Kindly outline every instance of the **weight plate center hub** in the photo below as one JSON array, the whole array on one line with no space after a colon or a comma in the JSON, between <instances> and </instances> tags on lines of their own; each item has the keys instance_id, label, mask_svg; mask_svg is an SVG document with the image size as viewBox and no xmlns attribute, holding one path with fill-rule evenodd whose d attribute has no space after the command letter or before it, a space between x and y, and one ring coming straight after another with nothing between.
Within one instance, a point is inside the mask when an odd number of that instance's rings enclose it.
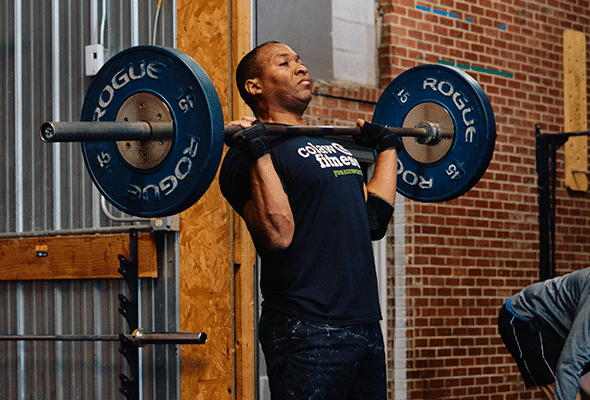
<instances>
[{"instance_id":1,"label":"weight plate center hub","mask_svg":"<svg viewBox=\"0 0 590 400\"><path fill-rule=\"evenodd\" d=\"M447 110L436 103L426 102L418 105L411 109L406 116L403 122L403 127L420 127L429 124L438 131L436 138L431 142L429 141L425 143L419 138L404 137L402 140L404 145L405 152L416 161L425 164L429 164L440 161L450 150L455 136L455 129L453 121ZM435 123L428 123L424 121L438 121Z\"/></svg>"},{"instance_id":2,"label":"weight plate center hub","mask_svg":"<svg viewBox=\"0 0 590 400\"><path fill-rule=\"evenodd\" d=\"M166 158L170 152L174 141L174 138L158 138L160 139L145 141L121 141L117 142L117 146L122 157L132 166L139 169L146 170L153 168L161 164ZM141 92L133 95L122 104L116 117L116 121L172 122L170 111L166 104L159 98L153 94Z\"/></svg>"}]
</instances>

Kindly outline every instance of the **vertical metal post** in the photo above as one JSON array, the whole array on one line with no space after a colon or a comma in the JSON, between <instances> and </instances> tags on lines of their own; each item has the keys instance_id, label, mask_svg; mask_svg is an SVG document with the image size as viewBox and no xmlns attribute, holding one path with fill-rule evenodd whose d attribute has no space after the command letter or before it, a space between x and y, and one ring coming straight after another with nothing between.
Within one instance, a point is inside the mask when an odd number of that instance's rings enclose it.
<instances>
[{"instance_id":1,"label":"vertical metal post","mask_svg":"<svg viewBox=\"0 0 590 400\"><path fill-rule=\"evenodd\" d=\"M590 131L566 133L546 134L541 134L539 125L535 125L536 145L536 166L538 178L539 224L539 240L540 246L539 277L541 281L552 278L556 276L556 261L555 242L556 220L556 168L557 149L565 143L570 136L590 135Z\"/></svg>"},{"instance_id":2,"label":"vertical metal post","mask_svg":"<svg viewBox=\"0 0 590 400\"><path fill-rule=\"evenodd\" d=\"M550 237L549 233L550 219L550 201L549 178L549 165L548 160L549 156L548 147L549 144L548 135L541 135L539 125L535 125L536 143L536 158L537 180L539 211L539 279L542 281L551 278L550 251Z\"/></svg>"},{"instance_id":3,"label":"vertical metal post","mask_svg":"<svg viewBox=\"0 0 590 400\"><path fill-rule=\"evenodd\" d=\"M551 183L550 202L551 206L549 223L550 229L550 239L551 247L550 245L551 259L549 273L549 278L552 278L556 276L556 256L555 258L556 250L555 238L556 224L556 168L557 148L561 145L551 140L550 146L551 168Z\"/></svg>"},{"instance_id":4,"label":"vertical metal post","mask_svg":"<svg viewBox=\"0 0 590 400\"><path fill-rule=\"evenodd\" d=\"M120 266L119 272L124 278L129 290L130 299L123 294L119 294L120 306L119 311L127 321L130 331L133 332L139 328L138 313L138 237L137 230L131 228L130 233L130 247L129 260L122 255L119 255ZM138 374L139 368L139 354L138 347L134 344L132 340L121 334L119 338L121 346L119 350L128 362L131 374L131 379L123 374L120 374L121 385L120 392L129 400L139 400L139 378Z\"/></svg>"}]
</instances>

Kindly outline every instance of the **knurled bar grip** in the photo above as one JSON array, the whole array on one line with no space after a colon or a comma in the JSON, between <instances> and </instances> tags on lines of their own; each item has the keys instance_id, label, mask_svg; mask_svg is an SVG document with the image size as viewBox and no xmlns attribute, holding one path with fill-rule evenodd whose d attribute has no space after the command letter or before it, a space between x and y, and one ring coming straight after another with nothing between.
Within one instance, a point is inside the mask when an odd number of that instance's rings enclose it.
<instances>
[{"instance_id":1,"label":"knurled bar grip","mask_svg":"<svg viewBox=\"0 0 590 400\"><path fill-rule=\"evenodd\" d=\"M130 121L106 121L102 122L45 122L40 129L41 138L46 142L78 142L134 140L143 141L169 138L174 136L174 128L172 123L164 122ZM317 136L329 135L338 136L349 136L360 135L362 130L358 127L342 126L281 126L274 125L266 127L269 134L298 136L296 135ZM389 127L397 136L427 138L431 133L425 128ZM232 135L243 129L239 126L225 125L224 130L225 135Z\"/></svg>"},{"instance_id":2,"label":"knurled bar grip","mask_svg":"<svg viewBox=\"0 0 590 400\"><path fill-rule=\"evenodd\" d=\"M123 334L127 339L131 340L139 347L150 344L204 344L207 340L207 335L203 332L190 333L176 332L157 333L145 332L139 329L130 334ZM77 341L120 341L120 335L114 334L85 335L79 334L48 335L41 334L37 335L0 335L0 341L66 341L70 342Z\"/></svg>"},{"instance_id":3,"label":"knurled bar grip","mask_svg":"<svg viewBox=\"0 0 590 400\"><path fill-rule=\"evenodd\" d=\"M351 136L360 135L362 132L360 127L342 126L300 126L278 125L267 125L267 133L279 135L298 136L304 135L307 136ZM427 130L423 128L389 127L387 128L394 132L397 136L410 137L425 137L429 134ZM239 126L225 125L225 135L232 135L243 129Z\"/></svg>"}]
</instances>

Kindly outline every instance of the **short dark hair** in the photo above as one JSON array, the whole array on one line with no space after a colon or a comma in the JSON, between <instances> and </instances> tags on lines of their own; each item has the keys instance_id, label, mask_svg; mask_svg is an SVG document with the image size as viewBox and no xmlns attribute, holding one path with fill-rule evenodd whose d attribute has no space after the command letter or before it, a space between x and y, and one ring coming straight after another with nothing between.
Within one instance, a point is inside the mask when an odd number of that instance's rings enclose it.
<instances>
[{"instance_id":1,"label":"short dark hair","mask_svg":"<svg viewBox=\"0 0 590 400\"><path fill-rule=\"evenodd\" d=\"M272 44L281 44L277 41L268 41L259 45L246 54L239 63L236 70L236 83L241 97L250 108L255 112L254 108L255 106L254 96L250 95L245 88L245 84L247 80L259 77L262 75L262 66L259 59L258 54L261 49L267 45Z\"/></svg>"}]
</instances>

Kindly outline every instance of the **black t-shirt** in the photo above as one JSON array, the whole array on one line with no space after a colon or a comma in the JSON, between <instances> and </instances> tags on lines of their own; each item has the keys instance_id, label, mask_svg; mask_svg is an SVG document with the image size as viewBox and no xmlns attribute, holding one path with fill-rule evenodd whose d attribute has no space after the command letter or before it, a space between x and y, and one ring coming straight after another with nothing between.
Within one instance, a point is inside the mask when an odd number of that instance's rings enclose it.
<instances>
[{"instance_id":1,"label":"black t-shirt","mask_svg":"<svg viewBox=\"0 0 590 400\"><path fill-rule=\"evenodd\" d=\"M259 243L255 244L262 261L261 286L263 306L290 314L309 321L339 325L344 325L378 321L381 317L378 299L377 283L366 207L363 190L363 175L359 163L348 150L326 138L301 136L292 138L278 137L273 140L271 154L273 163L288 196L295 222L294 238L290 246L283 251L271 252ZM244 206L251 197L248 161L240 150L230 149L224 159L220 173L220 184L222 192L235 210L241 214Z\"/></svg>"}]
</instances>

